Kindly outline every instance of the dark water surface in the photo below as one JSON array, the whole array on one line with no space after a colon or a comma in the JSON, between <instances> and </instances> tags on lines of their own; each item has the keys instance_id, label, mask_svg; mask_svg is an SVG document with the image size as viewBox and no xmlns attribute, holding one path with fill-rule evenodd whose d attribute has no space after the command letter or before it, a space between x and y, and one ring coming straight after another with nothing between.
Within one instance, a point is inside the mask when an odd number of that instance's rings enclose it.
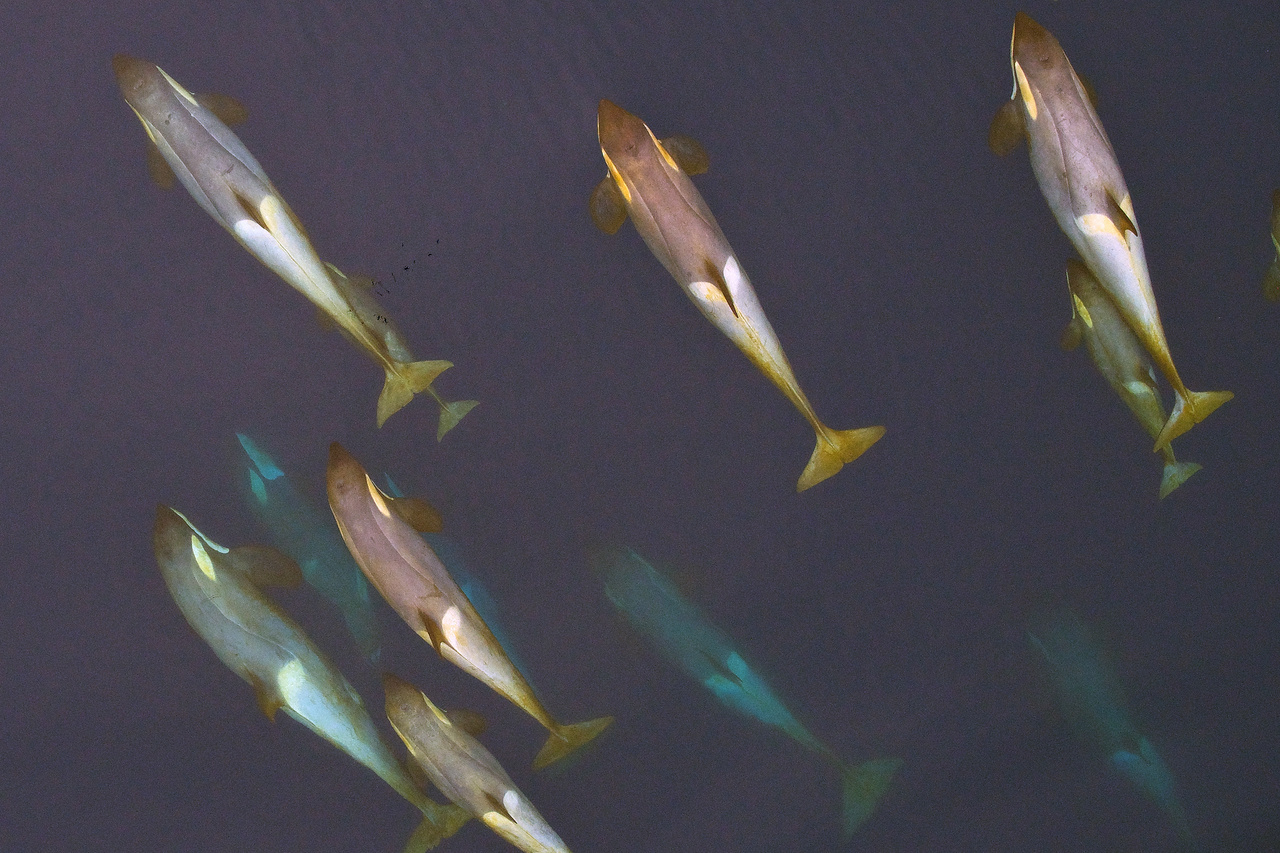
<instances>
[{"instance_id":1,"label":"dark water surface","mask_svg":"<svg viewBox=\"0 0 1280 853\"><path fill-rule=\"evenodd\" d=\"M1062 354L1055 341L1071 314L1062 268L1070 253L1020 151L1001 161L986 149L987 121L1010 92L1009 36L1016 7L1001 4L319 3L9 4L3 23L0 238L5 580L0 602L0 851L399 851L415 813L380 780L289 719L265 722L251 693L186 626L154 566L149 535L157 501L178 507L215 540L232 545L264 538L233 480L233 432L258 435L319 499L331 440L435 502L506 616L506 627L547 705L568 720L613 712L618 724L570 766L534 775L527 768L543 736L534 722L437 657L385 607L383 662L442 702L479 709L490 721L486 743L573 851L1157 851L1178 849L1165 817L1071 732L1038 671L1025 629L1034 613L1064 602L1107 636L1135 718L1175 774L1192 829L1206 850L1280 850L1277 520L1280 516L1280 307L1262 302L1271 190L1280 183L1280 28L1274 3L1039 3L1025 9L1053 32L1091 85L1133 196L1165 328L1182 375L1195 390L1232 389L1237 398L1175 444L1206 468L1166 501L1155 500L1160 467L1147 438L1081 353ZM112 79L110 56L120 50L154 61L191 90L234 94L251 112L238 133L305 224L322 258L383 280L386 304L419 358L451 358L441 393L483 402L437 446L432 403L419 399L375 430L379 370L338 336L320 329L307 302L249 256L180 190L164 194L146 179L143 133ZM750 276L810 399L833 427L886 425L886 438L828 482L797 496L793 485L812 448L812 431L727 340L702 318L629 226L607 238L590 225L585 199L605 171L595 135L596 101L605 96L641 116L659 136L686 132L704 143L713 166L696 181ZM847 760L899 755L905 763L878 811L848 846L838 842L836 781L830 767L777 732L730 712L637 639L614 613L583 552L596 540L623 542L681 571L692 594L809 727ZM325 603L303 589L280 597L377 710L380 684ZM510 850L483 826L471 825L441 850Z\"/></svg>"}]
</instances>

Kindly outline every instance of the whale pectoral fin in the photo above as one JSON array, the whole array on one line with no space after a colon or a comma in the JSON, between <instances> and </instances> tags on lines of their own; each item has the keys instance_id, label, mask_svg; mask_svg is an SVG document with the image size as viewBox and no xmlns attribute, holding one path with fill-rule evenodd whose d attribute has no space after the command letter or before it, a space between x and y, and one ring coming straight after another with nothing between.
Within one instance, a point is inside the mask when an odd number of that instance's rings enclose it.
<instances>
[{"instance_id":1,"label":"whale pectoral fin","mask_svg":"<svg viewBox=\"0 0 1280 853\"><path fill-rule=\"evenodd\" d=\"M1263 286L1263 295L1269 301L1280 301L1280 255L1277 260L1273 261L1264 279Z\"/></svg>"},{"instance_id":2,"label":"whale pectoral fin","mask_svg":"<svg viewBox=\"0 0 1280 853\"><path fill-rule=\"evenodd\" d=\"M446 714L452 724L474 738L479 738L488 728L488 719L478 712L465 708L447 709Z\"/></svg>"},{"instance_id":3,"label":"whale pectoral fin","mask_svg":"<svg viewBox=\"0 0 1280 853\"><path fill-rule=\"evenodd\" d=\"M1086 328L1092 328L1092 319L1087 308L1077 294L1072 290L1073 317L1061 334L1059 340L1059 345L1062 350L1068 352L1074 350L1082 341ZM1070 281L1074 268L1068 264L1068 280Z\"/></svg>"},{"instance_id":4,"label":"whale pectoral fin","mask_svg":"<svg viewBox=\"0 0 1280 853\"><path fill-rule=\"evenodd\" d=\"M257 545L248 545L235 548L222 558L224 562L245 576L255 585L261 587L272 586L287 589L295 589L301 585L303 578L302 572L298 565L291 557L272 547Z\"/></svg>"},{"instance_id":5,"label":"whale pectoral fin","mask_svg":"<svg viewBox=\"0 0 1280 853\"><path fill-rule=\"evenodd\" d=\"M249 113L246 107L236 98L220 93L203 93L195 96L198 103L208 109L220 120L228 126L237 126L247 121Z\"/></svg>"},{"instance_id":6,"label":"whale pectoral fin","mask_svg":"<svg viewBox=\"0 0 1280 853\"><path fill-rule=\"evenodd\" d=\"M1083 339L1083 330L1078 315L1070 321L1063 330L1059 338L1059 347L1065 352L1070 352L1077 348Z\"/></svg>"},{"instance_id":7,"label":"whale pectoral fin","mask_svg":"<svg viewBox=\"0 0 1280 853\"><path fill-rule=\"evenodd\" d=\"M435 507L425 500L417 497L398 497L392 496L387 502L396 515L420 533L430 532L437 533L443 531L443 520L441 515Z\"/></svg>"},{"instance_id":8,"label":"whale pectoral fin","mask_svg":"<svg viewBox=\"0 0 1280 853\"><path fill-rule=\"evenodd\" d=\"M169 190L175 186L176 176L169 164L153 142L148 141L148 145L146 153L146 158L148 173L151 180L162 189Z\"/></svg>"},{"instance_id":9,"label":"whale pectoral fin","mask_svg":"<svg viewBox=\"0 0 1280 853\"><path fill-rule=\"evenodd\" d=\"M696 175L704 173L709 169L709 157L701 144L691 137L684 135L677 135L664 139L660 143L682 171L689 175Z\"/></svg>"},{"instance_id":10,"label":"whale pectoral fin","mask_svg":"<svg viewBox=\"0 0 1280 853\"><path fill-rule=\"evenodd\" d=\"M989 129L988 140L989 149L1002 158L1012 152L1025 138L1025 127L1022 113L1017 100L1011 99L1003 104L992 119Z\"/></svg>"},{"instance_id":11,"label":"whale pectoral fin","mask_svg":"<svg viewBox=\"0 0 1280 853\"><path fill-rule=\"evenodd\" d=\"M426 791L430 790L433 784L419 762L415 760L402 761L403 767L415 786L422 791ZM412 749L410 749L411 760L413 756Z\"/></svg>"},{"instance_id":12,"label":"whale pectoral fin","mask_svg":"<svg viewBox=\"0 0 1280 853\"><path fill-rule=\"evenodd\" d=\"M442 805L428 798L424 798L424 814L423 819L402 849L402 853L421 853L436 848L443 840L452 836L463 826L472 819L472 815L460 806L452 803ZM418 787L425 790L429 782L419 767L419 773L423 781ZM417 761L410 761L407 764L417 768Z\"/></svg>"},{"instance_id":13,"label":"whale pectoral fin","mask_svg":"<svg viewBox=\"0 0 1280 853\"><path fill-rule=\"evenodd\" d=\"M403 846L401 853L424 853L437 847L443 839L444 835L441 828L433 818L425 816Z\"/></svg>"},{"instance_id":14,"label":"whale pectoral fin","mask_svg":"<svg viewBox=\"0 0 1280 853\"><path fill-rule=\"evenodd\" d=\"M603 232L611 235L616 233L625 221L628 215L624 198L611 174L606 176L592 191L589 201L589 213L594 224Z\"/></svg>"}]
</instances>

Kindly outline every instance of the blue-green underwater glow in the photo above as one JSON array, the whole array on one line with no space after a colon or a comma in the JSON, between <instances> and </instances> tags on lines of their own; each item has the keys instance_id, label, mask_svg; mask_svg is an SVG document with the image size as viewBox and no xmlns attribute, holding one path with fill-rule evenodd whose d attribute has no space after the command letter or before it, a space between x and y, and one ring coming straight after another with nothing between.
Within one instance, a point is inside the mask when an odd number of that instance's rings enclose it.
<instances>
[{"instance_id":1,"label":"blue-green underwater glow","mask_svg":"<svg viewBox=\"0 0 1280 853\"><path fill-rule=\"evenodd\" d=\"M643 557L626 547L596 549L591 556L593 566L604 581L607 598L626 615L633 626L647 638L665 658L712 692L723 704L744 715L777 728L808 749L818 753L836 767L841 777L841 824L843 836L850 838L872 814L902 762L895 758L875 759L853 766L845 764L833 751L800 723L759 674L746 663L728 636L711 622Z\"/></svg>"},{"instance_id":2,"label":"blue-green underwater glow","mask_svg":"<svg viewBox=\"0 0 1280 853\"><path fill-rule=\"evenodd\" d=\"M319 509L306 499L262 447L244 434L236 433L237 440L248 458L248 466L242 469L248 488L245 498L253 513L267 530L272 541L299 564L307 584L318 592L341 612L349 632L362 652L372 661L378 661L380 647L373 604L368 583L351 557L339 534L327 509Z\"/></svg>"}]
</instances>

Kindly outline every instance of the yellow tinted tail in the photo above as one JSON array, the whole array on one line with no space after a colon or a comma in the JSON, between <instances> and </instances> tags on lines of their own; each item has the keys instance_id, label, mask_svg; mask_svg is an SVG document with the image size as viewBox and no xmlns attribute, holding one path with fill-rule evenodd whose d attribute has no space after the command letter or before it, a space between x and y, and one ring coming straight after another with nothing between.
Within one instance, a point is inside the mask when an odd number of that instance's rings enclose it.
<instances>
[{"instance_id":1,"label":"yellow tinted tail","mask_svg":"<svg viewBox=\"0 0 1280 853\"><path fill-rule=\"evenodd\" d=\"M1190 392L1190 401L1180 395L1176 398L1174 408L1156 441L1154 451L1159 452L1173 440L1201 421L1223 404L1233 398L1233 392Z\"/></svg>"},{"instance_id":2,"label":"yellow tinted tail","mask_svg":"<svg viewBox=\"0 0 1280 853\"><path fill-rule=\"evenodd\" d=\"M818 433L815 449L797 484L797 491L803 491L832 476L846 464L856 459L884 435L886 429L882 426L839 431L822 428Z\"/></svg>"},{"instance_id":3,"label":"yellow tinted tail","mask_svg":"<svg viewBox=\"0 0 1280 853\"><path fill-rule=\"evenodd\" d=\"M398 411L412 399L414 395L427 389L433 380L445 370L452 366L451 362L443 360L408 362L392 362L392 366L387 369L385 383L379 398L377 408L377 423L380 428L387 418Z\"/></svg>"},{"instance_id":4,"label":"yellow tinted tail","mask_svg":"<svg viewBox=\"0 0 1280 853\"><path fill-rule=\"evenodd\" d=\"M436 393L434 389L430 389L441 408L437 432L437 442L441 440L445 434L458 424L463 417L480 403L475 400L470 400L447 402Z\"/></svg>"},{"instance_id":5,"label":"yellow tinted tail","mask_svg":"<svg viewBox=\"0 0 1280 853\"><path fill-rule=\"evenodd\" d=\"M595 738L615 720L611 715L583 722L559 727L551 733L546 742L535 758L533 765L534 770L540 770L567 756Z\"/></svg>"}]
</instances>

